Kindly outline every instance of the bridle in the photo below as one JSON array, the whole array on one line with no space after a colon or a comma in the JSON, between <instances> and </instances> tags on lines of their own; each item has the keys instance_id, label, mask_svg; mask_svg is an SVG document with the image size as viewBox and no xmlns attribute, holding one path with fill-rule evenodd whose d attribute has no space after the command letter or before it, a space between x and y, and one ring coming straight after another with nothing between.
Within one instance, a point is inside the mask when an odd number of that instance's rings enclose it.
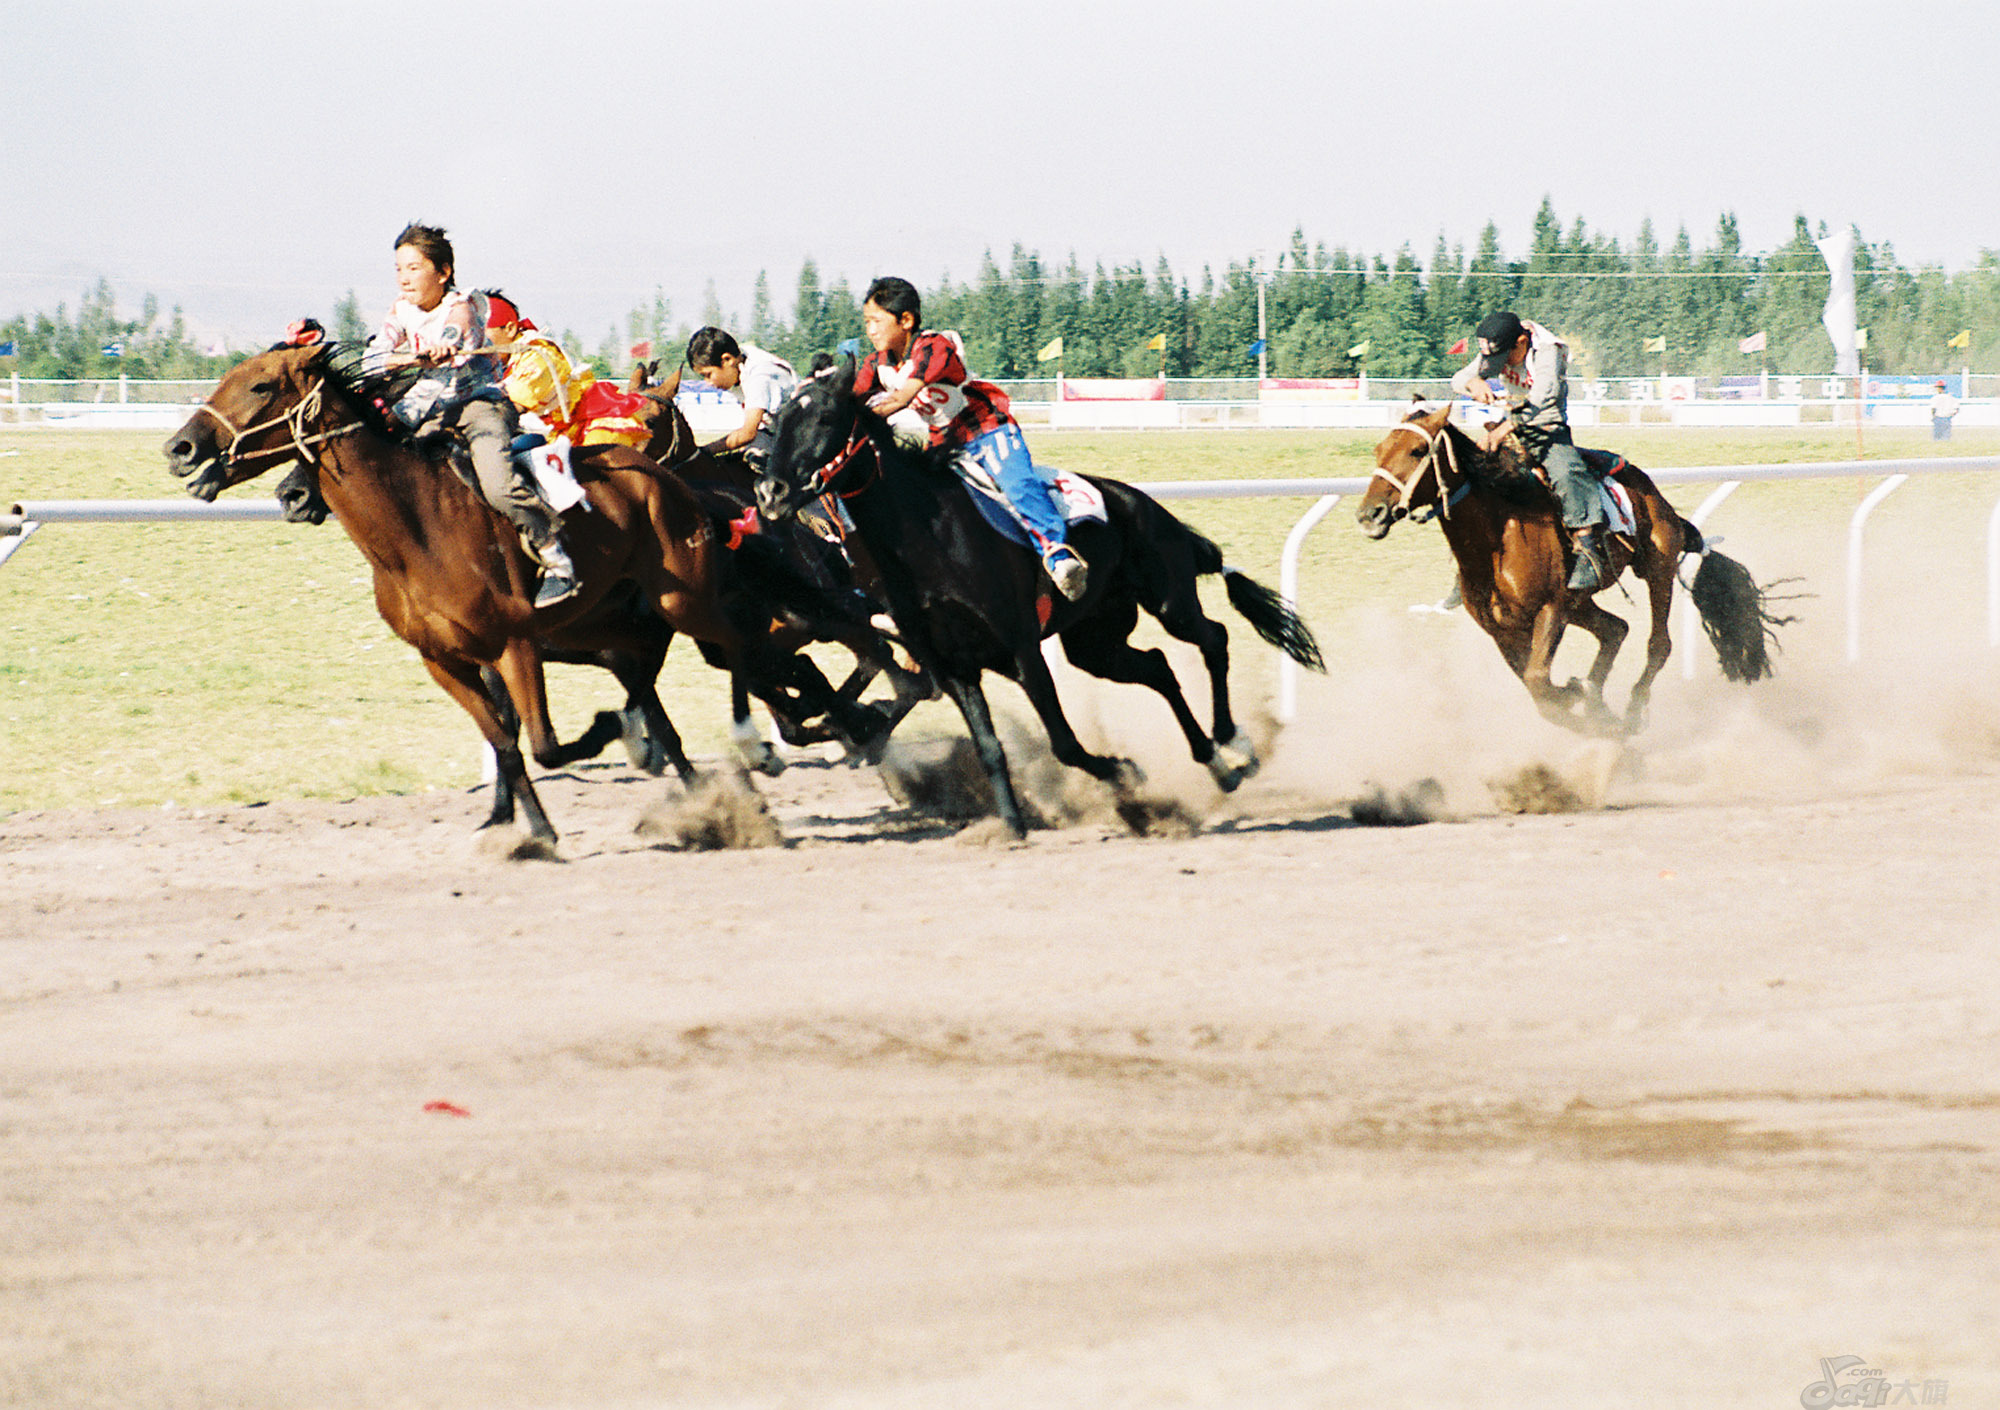
<instances>
[{"instance_id":1,"label":"bridle","mask_svg":"<svg viewBox=\"0 0 2000 1410\"><path fill-rule=\"evenodd\" d=\"M209 401L204 401L198 410L206 412L231 434L231 441L217 456L224 467L259 457L283 457L293 455L316 467L318 462L312 448L364 428L366 423L358 420L333 429L306 434L308 424L317 420L322 413L325 382L323 377L287 411L261 422L239 427ZM281 425L289 429L289 440L278 446L238 451L244 438Z\"/></svg>"},{"instance_id":2,"label":"bridle","mask_svg":"<svg viewBox=\"0 0 2000 1410\"><path fill-rule=\"evenodd\" d=\"M832 482L863 448L871 445L869 434L857 415L852 434L842 450L815 470L801 483L801 499L826 496L832 489ZM853 499L872 485L876 477L872 477L849 490L836 492L841 499ZM876 475L879 476L881 463L878 451L876 458Z\"/></svg>"},{"instance_id":3,"label":"bridle","mask_svg":"<svg viewBox=\"0 0 2000 1410\"><path fill-rule=\"evenodd\" d=\"M1448 424L1434 432L1417 421L1403 421L1393 429L1412 433L1424 441L1424 450L1420 453L1421 465L1405 479L1400 479L1379 465L1373 469L1371 478L1380 478L1395 488L1399 495L1392 513L1422 523L1440 515L1448 519L1451 511L1472 489L1471 481L1460 470L1454 442L1447 433ZM1410 503L1426 479L1435 476L1439 493L1435 506L1424 506L1430 513L1411 513ZM1448 489L1439 461L1447 461L1458 486ZM1442 457L1439 453L1440 442L1443 447Z\"/></svg>"}]
</instances>

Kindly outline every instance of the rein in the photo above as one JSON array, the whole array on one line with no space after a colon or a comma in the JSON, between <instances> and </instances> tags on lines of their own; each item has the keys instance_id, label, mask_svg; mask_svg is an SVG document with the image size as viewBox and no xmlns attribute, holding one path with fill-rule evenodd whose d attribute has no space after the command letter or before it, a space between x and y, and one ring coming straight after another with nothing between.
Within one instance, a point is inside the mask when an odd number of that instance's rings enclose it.
<instances>
[{"instance_id":1,"label":"rein","mask_svg":"<svg viewBox=\"0 0 2000 1410\"><path fill-rule=\"evenodd\" d=\"M317 458L311 448L365 428L366 422L357 421L329 430L306 435L307 424L318 419L323 411L324 378L287 411L264 421L242 427L236 425L209 401L204 401L199 409L207 412L233 437L219 457L225 466L260 457L280 457L295 454L309 464L317 466ZM281 425L286 426L291 434L288 443L273 447L239 452L238 448L244 438Z\"/></svg>"},{"instance_id":2,"label":"rein","mask_svg":"<svg viewBox=\"0 0 2000 1410\"><path fill-rule=\"evenodd\" d=\"M832 481L859 452L864 447L870 445L869 436L857 417L854 432L843 450L812 473L804 484L809 495L815 497L823 496L831 490ZM842 500L851 500L873 485L881 470L881 462L879 452L876 457L876 474L851 490L836 491Z\"/></svg>"},{"instance_id":3,"label":"rein","mask_svg":"<svg viewBox=\"0 0 2000 1410\"><path fill-rule=\"evenodd\" d=\"M1437 506L1430 517L1441 515L1448 520L1452 509L1470 493L1472 483L1459 466L1454 442L1448 434L1448 426L1434 433L1416 421L1404 421L1393 429L1411 432L1424 440L1425 450L1422 466L1404 481L1377 465L1370 478L1380 478L1396 488L1399 498L1394 510L1408 516L1410 502L1427 477L1436 476L1439 494ZM1443 442L1445 459L1458 482L1457 489L1448 489L1439 462L1438 443Z\"/></svg>"}]
</instances>

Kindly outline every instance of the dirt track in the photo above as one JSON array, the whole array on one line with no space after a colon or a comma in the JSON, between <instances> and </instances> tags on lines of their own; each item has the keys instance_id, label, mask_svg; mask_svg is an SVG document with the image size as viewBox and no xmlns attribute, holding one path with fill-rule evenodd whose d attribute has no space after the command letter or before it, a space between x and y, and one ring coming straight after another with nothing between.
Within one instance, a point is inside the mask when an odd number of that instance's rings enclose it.
<instances>
[{"instance_id":1,"label":"dirt track","mask_svg":"<svg viewBox=\"0 0 2000 1410\"><path fill-rule=\"evenodd\" d=\"M698 855L651 850L630 829L665 786L609 767L545 784L566 863L504 863L470 837L482 801L460 794L206 811L17 814L0 829L0 1192L0 1402L37 1406L1246 1405L1790 1405L1838 1354L1972 1406L2000 1397L2000 1230L1993 1215L2000 1150L2000 888L1992 869L2000 775L1988 767L1798 801L1647 803L1600 812L1369 829L1267 777L1194 838L1140 840L1094 824L1041 833L1023 848L976 847L895 813L872 775L810 764L765 787L791 847Z\"/></svg>"}]
</instances>

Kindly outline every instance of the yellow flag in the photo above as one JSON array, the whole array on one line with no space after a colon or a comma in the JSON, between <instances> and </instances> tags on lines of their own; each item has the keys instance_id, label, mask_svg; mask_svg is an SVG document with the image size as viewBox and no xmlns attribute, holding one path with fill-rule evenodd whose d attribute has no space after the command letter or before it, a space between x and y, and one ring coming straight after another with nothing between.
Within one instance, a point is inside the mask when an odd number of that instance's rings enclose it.
<instances>
[{"instance_id":1,"label":"yellow flag","mask_svg":"<svg viewBox=\"0 0 2000 1410\"><path fill-rule=\"evenodd\" d=\"M1949 348L1969 349L1971 341L1971 331L1968 327L1947 342Z\"/></svg>"},{"instance_id":2,"label":"yellow flag","mask_svg":"<svg viewBox=\"0 0 2000 1410\"><path fill-rule=\"evenodd\" d=\"M1855 346L1858 351L1868 349L1868 329L1864 327L1858 327L1855 331Z\"/></svg>"},{"instance_id":3,"label":"yellow flag","mask_svg":"<svg viewBox=\"0 0 2000 1410\"><path fill-rule=\"evenodd\" d=\"M1041 349L1037 355L1038 361L1045 362L1058 359L1064 354L1064 341L1062 337L1058 336Z\"/></svg>"},{"instance_id":4,"label":"yellow flag","mask_svg":"<svg viewBox=\"0 0 2000 1410\"><path fill-rule=\"evenodd\" d=\"M1164 351L1166 347L1166 339L1163 332L1151 338L1145 346L1148 351Z\"/></svg>"},{"instance_id":5,"label":"yellow flag","mask_svg":"<svg viewBox=\"0 0 2000 1410\"><path fill-rule=\"evenodd\" d=\"M1664 336L1644 339L1643 351L1649 353L1664 353L1666 349L1666 340Z\"/></svg>"},{"instance_id":6,"label":"yellow flag","mask_svg":"<svg viewBox=\"0 0 2000 1410\"><path fill-rule=\"evenodd\" d=\"M1352 346L1347 351L1346 356L1350 358L1365 358L1370 350L1370 340L1364 340Z\"/></svg>"}]
</instances>

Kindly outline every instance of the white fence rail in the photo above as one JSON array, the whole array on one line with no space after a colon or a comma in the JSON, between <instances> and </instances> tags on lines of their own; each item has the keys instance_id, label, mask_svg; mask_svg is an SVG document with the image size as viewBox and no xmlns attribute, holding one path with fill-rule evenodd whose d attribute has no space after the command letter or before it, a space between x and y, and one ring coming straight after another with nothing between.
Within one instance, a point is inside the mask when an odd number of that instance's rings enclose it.
<instances>
[{"instance_id":1,"label":"white fence rail","mask_svg":"<svg viewBox=\"0 0 2000 1410\"><path fill-rule=\"evenodd\" d=\"M1865 527L1876 508L1915 474L2000 471L2000 457L1937 457L1916 459L1658 468L1647 471L1658 484L1707 484L1715 487L1689 518L1698 528L1742 483L1833 478L1877 478L1877 483L1850 517L1846 571L1846 660L1857 663L1861 658ZM17 502L0 519L0 566L44 525L61 523L204 522L281 521L280 507L273 501L242 500L208 504L188 499L158 500L62 500ZM1290 529L1281 553L1280 592L1288 602L1297 602L1298 566L1306 538L1343 497L1363 493L1371 482L1362 476L1315 479L1173 481L1149 482L1140 486L1160 500L1265 497L1313 498L1314 502ZM2000 649L2000 498L1988 518L1986 542L1987 645ZM1280 656L1278 717L1287 723L1296 717L1298 668L1289 658ZM1683 600L1678 643L1684 674L1692 677L1695 657L1691 644L1695 621L1692 605Z\"/></svg>"}]
</instances>

